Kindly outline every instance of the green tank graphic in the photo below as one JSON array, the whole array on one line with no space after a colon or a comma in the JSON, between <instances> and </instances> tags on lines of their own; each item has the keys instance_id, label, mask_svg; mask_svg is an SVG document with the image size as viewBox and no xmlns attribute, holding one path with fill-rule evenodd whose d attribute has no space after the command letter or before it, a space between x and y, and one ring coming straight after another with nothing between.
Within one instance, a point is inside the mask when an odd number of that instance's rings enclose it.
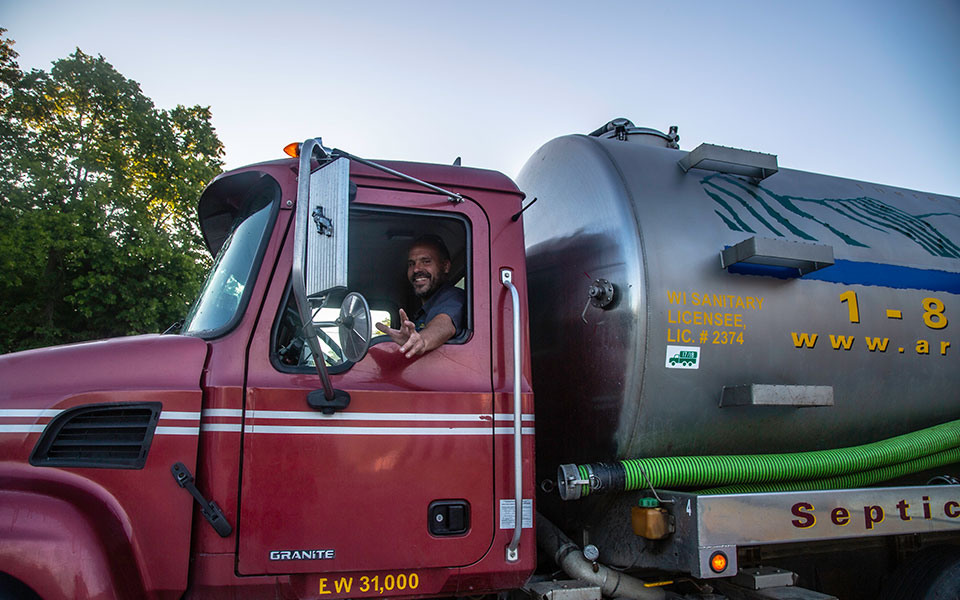
<instances>
[{"instance_id":1,"label":"green tank graphic","mask_svg":"<svg viewBox=\"0 0 960 600\"><path fill-rule=\"evenodd\" d=\"M735 231L783 237L789 236L808 241L820 241L813 231L825 229L850 246L870 247L849 230L858 226L907 239L918 245L931 255L949 258L960 258L960 247L944 235L927 220L933 217L950 216L960 218L960 213L931 213L914 215L881 200L867 196L852 198L806 198L775 193L765 188L728 175L714 174L700 180L705 192L720 207L714 211L731 230ZM829 221L813 212L826 213L831 217Z\"/></svg>"}]
</instances>

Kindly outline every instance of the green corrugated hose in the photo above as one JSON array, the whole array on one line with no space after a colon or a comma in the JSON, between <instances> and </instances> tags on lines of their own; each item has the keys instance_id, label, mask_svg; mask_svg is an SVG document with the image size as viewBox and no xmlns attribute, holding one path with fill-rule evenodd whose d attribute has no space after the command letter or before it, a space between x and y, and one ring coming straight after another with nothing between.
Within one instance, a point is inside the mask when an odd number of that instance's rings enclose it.
<instances>
[{"instance_id":1,"label":"green corrugated hose","mask_svg":"<svg viewBox=\"0 0 960 600\"><path fill-rule=\"evenodd\" d=\"M873 483L957 461L957 455L948 451L960 448L960 419L907 434L855 447L787 454L660 457L624 460L611 464L576 465L582 480L591 482L578 485L566 499L585 496L590 493L636 490L651 487L664 489L768 483L829 481L828 487L848 487ZM934 459L947 461L929 465L920 459Z\"/></svg>"},{"instance_id":2,"label":"green corrugated hose","mask_svg":"<svg viewBox=\"0 0 960 600\"><path fill-rule=\"evenodd\" d=\"M960 447L922 457L906 462L852 474L823 479L775 483L742 484L700 490L696 493L706 495L752 493L782 491L800 491L857 488L866 486L953 463L960 462Z\"/></svg>"}]
</instances>

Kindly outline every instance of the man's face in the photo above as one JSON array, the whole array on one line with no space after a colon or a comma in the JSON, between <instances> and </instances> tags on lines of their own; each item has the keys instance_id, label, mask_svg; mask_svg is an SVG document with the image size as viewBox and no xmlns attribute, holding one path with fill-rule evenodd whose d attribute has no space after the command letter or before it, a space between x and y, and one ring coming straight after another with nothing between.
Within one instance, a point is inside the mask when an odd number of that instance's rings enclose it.
<instances>
[{"instance_id":1,"label":"man's face","mask_svg":"<svg viewBox=\"0 0 960 600\"><path fill-rule=\"evenodd\" d=\"M440 258L436 250L429 246L416 245L411 248L408 255L407 272L408 279L412 285L415 293L421 299L429 298L442 284L450 268L450 262Z\"/></svg>"}]
</instances>

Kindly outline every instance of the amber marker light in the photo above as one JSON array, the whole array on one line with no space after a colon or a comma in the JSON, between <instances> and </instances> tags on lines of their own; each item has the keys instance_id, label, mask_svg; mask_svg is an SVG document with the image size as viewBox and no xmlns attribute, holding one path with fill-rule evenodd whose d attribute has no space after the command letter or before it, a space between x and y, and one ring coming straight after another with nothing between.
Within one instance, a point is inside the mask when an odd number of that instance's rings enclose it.
<instances>
[{"instance_id":1,"label":"amber marker light","mask_svg":"<svg viewBox=\"0 0 960 600\"><path fill-rule=\"evenodd\" d=\"M719 551L712 554L710 558L710 568L716 573L722 573L726 569L728 564L726 555L722 552Z\"/></svg>"},{"instance_id":2,"label":"amber marker light","mask_svg":"<svg viewBox=\"0 0 960 600\"><path fill-rule=\"evenodd\" d=\"M301 144L297 142L294 142L287 145L283 148L284 153L293 158L298 158L300 153L300 148Z\"/></svg>"}]
</instances>

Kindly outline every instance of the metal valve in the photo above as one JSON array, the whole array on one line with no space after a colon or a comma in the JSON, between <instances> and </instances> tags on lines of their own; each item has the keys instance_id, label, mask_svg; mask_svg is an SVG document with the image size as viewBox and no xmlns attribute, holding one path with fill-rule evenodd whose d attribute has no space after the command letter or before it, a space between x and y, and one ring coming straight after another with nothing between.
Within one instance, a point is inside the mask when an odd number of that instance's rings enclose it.
<instances>
[{"instance_id":1,"label":"metal valve","mask_svg":"<svg viewBox=\"0 0 960 600\"><path fill-rule=\"evenodd\" d=\"M587 290L588 300L581 315L582 322L587 323L586 312L591 305L597 308L605 309L614 301L615 289L612 283L605 279L596 279Z\"/></svg>"}]
</instances>

